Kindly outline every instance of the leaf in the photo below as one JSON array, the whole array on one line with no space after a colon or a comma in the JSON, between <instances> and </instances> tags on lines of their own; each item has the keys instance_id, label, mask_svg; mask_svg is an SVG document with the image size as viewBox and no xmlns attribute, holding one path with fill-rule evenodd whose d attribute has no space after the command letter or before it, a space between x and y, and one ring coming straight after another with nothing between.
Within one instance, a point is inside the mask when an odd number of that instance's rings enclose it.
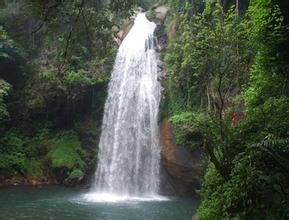
<instances>
[{"instance_id":1,"label":"leaf","mask_svg":"<svg viewBox=\"0 0 289 220\"><path fill-rule=\"evenodd\" d=\"M282 189L280 185L278 184L274 184L273 187L275 191L280 192L281 192L281 188Z\"/></svg>"},{"instance_id":2,"label":"leaf","mask_svg":"<svg viewBox=\"0 0 289 220\"><path fill-rule=\"evenodd\" d=\"M8 58L6 59L11 58L8 54L4 52L0 52L0 58Z\"/></svg>"}]
</instances>

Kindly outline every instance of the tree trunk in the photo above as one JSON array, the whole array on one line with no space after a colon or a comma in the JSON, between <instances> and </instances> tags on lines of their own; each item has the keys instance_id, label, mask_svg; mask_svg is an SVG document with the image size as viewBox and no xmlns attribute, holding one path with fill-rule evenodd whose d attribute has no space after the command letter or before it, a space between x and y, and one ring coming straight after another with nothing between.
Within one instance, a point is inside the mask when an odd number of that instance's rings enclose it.
<instances>
[{"instance_id":1,"label":"tree trunk","mask_svg":"<svg viewBox=\"0 0 289 220\"><path fill-rule=\"evenodd\" d=\"M228 167L225 166L220 163L216 156L214 152L214 148L213 148L211 143L205 142L204 143L205 148L207 151L209 155L210 159L210 160L214 165L216 169L223 178L228 179L229 177L230 172L228 168Z\"/></svg>"},{"instance_id":2,"label":"tree trunk","mask_svg":"<svg viewBox=\"0 0 289 220\"><path fill-rule=\"evenodd\" d=\"M239 15L239 8L240 10L239 5L239 0L236 0L236 14Z\"/></svg>"},{"instance_id":3,"label":"tree trunk","mask_svg":"<svg viewBox=\"0 0 289 220\"><path fill-rule=\"evenodd\" d=\"M207 102L208 106L207 107L209 113L211 109L210 93L209 88L207 84L206 88L207 92L207 100L208 104Z\"/></svg>"},{"instance_id":4,"label":"tree trunk","mask_svg":"<svg viewBox=\"0 0 289 220\"><path fill-rule=\"evenodd\" d=\"M222 0L220 1L222 6L223 6L224 11L227 11L228 7L227 9L227 0Z\"/></svg>"}]
</instances>

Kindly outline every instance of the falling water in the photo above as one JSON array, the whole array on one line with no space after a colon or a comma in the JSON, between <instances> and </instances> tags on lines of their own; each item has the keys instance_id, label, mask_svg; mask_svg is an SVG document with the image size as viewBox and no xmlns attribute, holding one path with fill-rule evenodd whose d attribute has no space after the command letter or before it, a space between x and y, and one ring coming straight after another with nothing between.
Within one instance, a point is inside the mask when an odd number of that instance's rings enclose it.
<instances>
[{"instance_id":1,"label":"falling water","mask_svg":"<svg viewBox=\"0 0 289 220\"><path fill-rule=\"evenodd\" d=\"M157 58L154 48L153 33L156 26L153 22L149 22L143 13L137 15L134 25L120 46L115 63L110 82L108 92L108 97L106 101L101 136L99 146L100 151L99 156L98 167L95 176L95 182L93 191L99 195L113 195L123 197L150 197L157 195L159 186L159 174L160 150L158 124L158 114L160 98L160 83L157 79Z\"/></svg>"}]
</instances>

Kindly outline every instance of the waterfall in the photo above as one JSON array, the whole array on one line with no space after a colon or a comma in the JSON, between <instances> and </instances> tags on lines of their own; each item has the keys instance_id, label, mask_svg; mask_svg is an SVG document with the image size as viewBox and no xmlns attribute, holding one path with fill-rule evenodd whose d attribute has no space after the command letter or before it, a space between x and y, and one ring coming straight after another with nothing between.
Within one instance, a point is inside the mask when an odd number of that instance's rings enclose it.
<instances>
[{"instance_id":1,"label":"waterfall","mask_svg":"<svg viewBox=\"0 0 289 220\"><path fill-rule=\"evenodd\" d=\"M158 116L161 86L157 78L157 57L154 48L153 32L156 26L153 22L148 21L144 13L139 13L135 19L134 25L120 46L116 59L108 90L108 96L105 105L101 136L99 146L98 165L95 176L95 181L92 191L99 195L114 195L122 197L128 196L143 197L150 197L158 194L159 184L160 148L159 137Z\"/></svg>"}]
</instances>

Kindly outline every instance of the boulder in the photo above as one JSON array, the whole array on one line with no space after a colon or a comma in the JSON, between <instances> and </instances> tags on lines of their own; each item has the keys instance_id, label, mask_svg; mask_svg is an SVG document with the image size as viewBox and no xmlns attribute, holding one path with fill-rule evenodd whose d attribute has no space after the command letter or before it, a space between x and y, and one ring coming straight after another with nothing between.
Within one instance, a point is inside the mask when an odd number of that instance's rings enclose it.
<instances>
[{"instance_id":1,"label":"boulder","mask_svg":"<svg viewBox=\"0 0 289 220\"><path fill-rule=\"evenodd\" d=\"M83 179L84 178L84 174L81 170L77 169L76 169L72 171L68 177L64 180L63 184L67 186L75 186L79 184Z\"/></svg>"},{"instance_id":2,"label":"boulder","mask_svg":"<svg viewBox=\"0 0 289 220\"><path fill-rule=\"evenodd\" d=\"M157 24L160 23L164 23L167 17L169 10L169 9L166 5L160 4L156 4L156 5L152 7L153 12L154 10L155 16L155 21Z\"/></svg>"},{"instance_id":3,"label":"boulder","mask_svg":"<svg viewBox=\"0 0 289 220\"><path fill-rule=\"evenodd\" d=\"M111 29L112 32L115 33L119 32L120 29L119 28L117 25L113 25Z\"/></svg>"},{"instance_id":4,"label":"boulder","mask_svg":"<svg viewBox=\"0 0 289 220\"><path fill-rule=\"evenodd\" d=\"M117 28L117 25L113 26L112 33L113 31L113 39L119 46L123 40L126 36L130 30L132 26L132 22L129 20L125 20L127 21L124 21L120 28Z\"/></svg>"}]
</instances>

